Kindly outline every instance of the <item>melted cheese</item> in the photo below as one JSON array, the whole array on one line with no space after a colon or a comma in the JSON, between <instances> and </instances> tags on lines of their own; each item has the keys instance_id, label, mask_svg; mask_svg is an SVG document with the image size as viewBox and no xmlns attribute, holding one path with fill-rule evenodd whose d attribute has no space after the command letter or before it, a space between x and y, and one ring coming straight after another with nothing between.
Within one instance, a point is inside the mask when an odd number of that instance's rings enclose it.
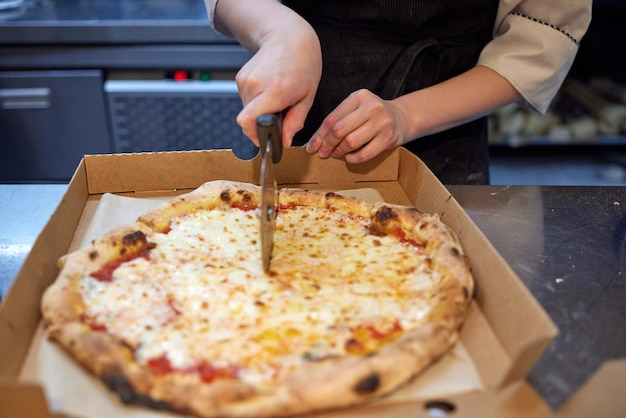
<instances>
[{"instance_id":1,"label":"melted cheese","mask_svg":"<svg viewBox=\"0 0 626 418\"><path fill-rule=\"evenodd\" d=\"M200 364L210 364L214 367L237 367L239 378L253 384L262 384L278 377L303 362L332 355L347 355L356 345L366 352L397 335L398 329L407 330L419 324L428 312L433 280L429 265L419 247L401 242L393 237L369 234L369 221L326 209L294 207L281 209L277 214L272 265L268 275L262 269L258 213L236 209L200 211L174 220L168 234L154 233L147 238L157 245L151 250L149 258L138 258L123 264L115 270L112 282L104 282L86 275L81 286L89 317L134 348L138 363L148 364L151 359L165 358L174 370L188 371Z\"/></svg>"}]
</instances>

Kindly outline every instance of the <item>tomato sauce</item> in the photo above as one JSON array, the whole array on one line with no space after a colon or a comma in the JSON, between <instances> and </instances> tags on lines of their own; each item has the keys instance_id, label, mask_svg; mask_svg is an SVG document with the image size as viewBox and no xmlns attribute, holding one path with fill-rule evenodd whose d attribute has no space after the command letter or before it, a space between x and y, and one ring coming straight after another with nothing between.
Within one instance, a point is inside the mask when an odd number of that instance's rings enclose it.
<instances>
[{"instance_id":1,"label":"tomato sauce","mask_svg":"<svg viewBox=\"0 0 626 418\"><path fill-rule=\"evenodd\" d=\"M383 345L401 335L403 331L403 329L399 322L396 320L387 324L383 329L370 324L363 324L356 326L351 329L352 333L352 337L346 343L344 347L349 354L360 355L366 354L375 351Z\"/></svg>"},{"instance_id":2,"label":"tomato sauce","mask_svg":"<svg viewBox=\"0 0 626 418\"><path fill-rule=\"evenodd\" d=\"M176 372L195 374L205 383L210 383L219 379L234 379L238 376L240 369L238 366L230 365L219 367L207 362L202 362L192 367L184 369L176 369L165 355L164 355L148 360L148 366L156 373L160 375Z\"/></svg>"},{"instance_id":3,"label":"tomato sauce","mask_svg":"<svg viewBox=\"0 0 626 418\"><path fill-rule=\"evenodd\" d=\"M131 261L138 258L145 258L146 260L150 260L150 248L146 248L141 251L137 253L127 255L117 260L114 260L107 263L99 270L91 273L90 276L102 282L111 282L113 279L113 274L116 269L121 265L126 262Z\"/></svg>"}]
</instances>

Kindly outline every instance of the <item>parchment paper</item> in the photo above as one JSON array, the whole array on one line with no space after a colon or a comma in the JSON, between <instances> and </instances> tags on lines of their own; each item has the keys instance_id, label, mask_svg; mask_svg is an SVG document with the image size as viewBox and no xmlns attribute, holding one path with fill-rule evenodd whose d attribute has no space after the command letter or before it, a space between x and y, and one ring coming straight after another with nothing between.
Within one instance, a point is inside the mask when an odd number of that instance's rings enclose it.
<instances>
[{"instance_id":1,"label":"parchment paper","mask_svg":"<svg viewBox=\"0 0 626 418\"><path fill-rule=\"evenodd\" d=\"M177 417L181 415L121 404L117 395L108 390L104 385L81 367L57 345L46 339L40 326L22 371L21 381L37 382L43 386L52 412L80 417L131 417L135 418L152 417ZM380 403L407 402L435 398L439 399L457 394L485 390L476 368L461 341L452 350L413 381L390 396L383 399ZM72 248L80 248L87 245L90 241L115 227L135 221L139 215L148 211L163 202L167 198L144 198L124 197L106 193L100 200L91 220L83 231L77 231ZM382 200L374 189L357 189L339 193L355 196L369 201Z\"/></svg>"}]
</instances>

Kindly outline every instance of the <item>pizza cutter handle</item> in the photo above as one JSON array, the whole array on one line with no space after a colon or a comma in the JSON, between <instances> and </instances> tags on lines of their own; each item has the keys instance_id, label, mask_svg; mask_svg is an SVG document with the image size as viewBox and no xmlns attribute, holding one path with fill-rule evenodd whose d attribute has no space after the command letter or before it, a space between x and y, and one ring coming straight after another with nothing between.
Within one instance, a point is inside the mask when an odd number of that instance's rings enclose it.
<instances>
[{"instance_id":1,"label":"pizza cutter handle","mask_svg":"<svg viewBox=\"0 0 626 418\"><path fill-rule=\"evenodd\" d=\"M267 145L267 142L270 141L272 153L272 159L273 163L278 163L282 156L282 134L281 136L282 128L282 114L267 114L257 117L257 127L261 152L264 156Z\"/></svg>"}]
</instances>

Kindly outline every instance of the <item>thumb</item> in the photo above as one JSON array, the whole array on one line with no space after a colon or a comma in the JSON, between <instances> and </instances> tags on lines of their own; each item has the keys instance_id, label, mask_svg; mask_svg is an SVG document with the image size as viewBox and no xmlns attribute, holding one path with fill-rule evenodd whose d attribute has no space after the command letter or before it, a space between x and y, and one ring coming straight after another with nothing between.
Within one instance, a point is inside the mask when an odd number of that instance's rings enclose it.
<instances>
[{"instance_id":1,"label":"thumb","mask_svg":"<svg viewBox=\"0 0 626 418\"><path fill-rule=\"evenodd\" d=\"M284 111L283 117L282 138L283 147L290 147L292 144L294 136L304 127L304 124L309 108L303 105L299 104L289 108Z\"/></svg>"}]
</instances>

